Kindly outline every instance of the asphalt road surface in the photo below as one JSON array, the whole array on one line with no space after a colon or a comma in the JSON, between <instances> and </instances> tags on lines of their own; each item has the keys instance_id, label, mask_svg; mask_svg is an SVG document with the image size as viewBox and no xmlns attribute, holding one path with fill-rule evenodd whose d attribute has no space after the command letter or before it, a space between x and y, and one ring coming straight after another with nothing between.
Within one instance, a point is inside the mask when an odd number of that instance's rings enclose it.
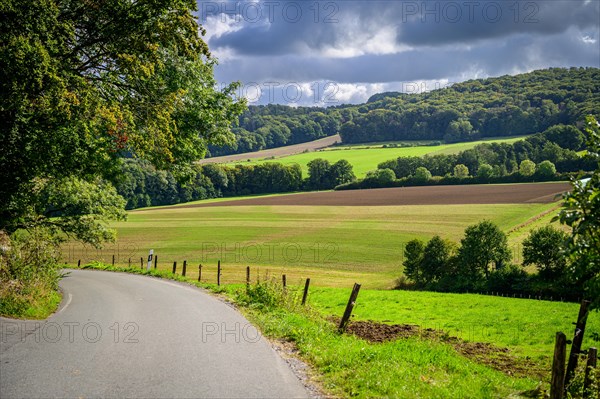
<instances>
[{"instance_id":1,"label":"asphalt road surface","mask_svg":"<svg viewBox=\"0 0 600 399\"><path fill-rule=\"evenodd\" d=\"M62 397L195 398L278 398L308 397L309 393L287 365L250 323L231 307L198 289L173 282L143 276L87 270L74 270L60 283L64 293L62 309L45 321L21 321L0 319L0 398Z\"/></svg>"}]
</instances>

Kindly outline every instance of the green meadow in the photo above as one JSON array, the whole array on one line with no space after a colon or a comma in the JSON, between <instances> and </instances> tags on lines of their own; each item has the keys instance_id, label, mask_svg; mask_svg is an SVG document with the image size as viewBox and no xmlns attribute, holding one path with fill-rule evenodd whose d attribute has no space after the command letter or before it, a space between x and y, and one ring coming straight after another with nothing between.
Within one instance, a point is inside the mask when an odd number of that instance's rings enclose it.
<instances>
[{"instance_id":1,"label":"green meadow","mask_svg":"<svg viewBox=\"0 0 600 399\"><path fill-rule=\"evenodd\" d=\"M243 164L249 165L267 162L278 162L286 165L291 164L299 164L302 168L304 176L307 176L308 169L307 164L312 160L316 158L323 158L333 163L341 159L346 159L353 165L355 175L359 178L364 177L368 171L376 169L378 164L384 161L402 157L447 154L454 154L472 148L481 143L512 143L522 139L524 137L510 137L512 138L493 139L464 143L445 144L436 146L426 145L407 147L383 148L381 143L370 145L360 145L333 147L313 152L308 152L289 156L259 160L242 161L229 163L228 165Z\"/></svg>"},{"instance_id":2,"label":"green meadow","mask_svg":"<svg viewBox=\"0 0 600 399\"><path fill-rule=\"evenodd\" d=\"M530 358L537 364L549 367L552 354L556 332L561 331L569 336L573 334L574 327L572 323L576 321L579 305L574 303L503 297L473 294L457 294L395 290L391 291L375 290L361 290L353 313L356 320L369 320L391 324L409 324L443 331L451 336L474 342L485 342L512 349L517 356ZM311 290L310 303L326 315L342 315L351 289L327 288L320 287ZM598 346L600 342L600 313L592 312L589 318L583 347Z\"/></svg>"},{"instance_id":3,"label":"green meadow","mask_svg":"<svg viewBox=\"0 0 600 399\"><path fill-rule=\"evenodd\" d=\"M130 212L128 221L114 224L118 232L118 241L98 251L78 245L66 246L64 253L67 262L99 260L110 263L114 254L117 265L140 265L140 258L146 258L151 248L158 256L158 268L170 271L174 261L178 261L179 269L185 259L188 263L188 275L197 275L199 263L203 265L204 278L212 278L218 260L222 261L224 281L240 282L244 279L246 265L251 267L253 276L286 273L291 282L310 276L316 284L324 286L345 286L359 280L368 288L391 288L402 273L403 245L414 237L426 240L437 234L458 242L467 226L487 218L498 224L503 231L508 232L516 263L520 261L520 241L525 237L530 223L539 223L538 216L550 211L546 216L549 221L556 204L495 204L491 205L451 205L362 207L304 206L235 206L192 208L176 207L147 209Z\"/></svg>"}]
</instances>

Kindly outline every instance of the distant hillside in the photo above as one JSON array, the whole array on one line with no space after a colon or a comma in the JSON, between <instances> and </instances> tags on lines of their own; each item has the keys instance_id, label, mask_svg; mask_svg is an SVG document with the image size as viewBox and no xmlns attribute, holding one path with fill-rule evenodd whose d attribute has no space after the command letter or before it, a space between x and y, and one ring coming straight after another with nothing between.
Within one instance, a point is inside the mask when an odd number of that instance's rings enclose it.
<instances>
[{"instance_id":1,"label":"distant hillside","mask_svg":"<svg viewBox=\"0 0 600 399\"><path fill-rule=\"evenodd\" d=\"M250 106L247 112L240 117L240 126L234 129L236 144L226 147L210 147L210 153L214 156L255 151L310 141L335 134L339 132L344 143L355 143L409 140L443 140L447 142L472 141L480 138L531 134L543 131L556 124L575 124L583 119L584 115L592 114L600 118L600 68L553 68L514 76L472 80L456 84L450 87L420 94L382 93L374 95L365 104L340 106L327 108L309 107L290 107L282 105Z\"/></svg>"}]
</instances>

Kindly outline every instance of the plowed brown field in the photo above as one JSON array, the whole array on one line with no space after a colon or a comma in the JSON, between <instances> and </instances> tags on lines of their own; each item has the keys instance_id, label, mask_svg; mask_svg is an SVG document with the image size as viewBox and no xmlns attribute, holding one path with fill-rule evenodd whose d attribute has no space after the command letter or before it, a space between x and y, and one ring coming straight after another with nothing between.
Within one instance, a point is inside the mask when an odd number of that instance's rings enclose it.
<instances>
[{"instance_id":1,"label":"plowed brown field","mask_svg":"<svg viewBox=\"0 0 600 399\"><path fill-rule=\"evenodd\" d=\"M317 206L378 206L476 204L544 203L549 203L558 200L560 194L570 190L570 184L565 182L559 183L534 183L490 185L467 185L412 187L324 192L314 192L226 201L178 206L178 208L197 207L267 205L277 206L284 205Z\"/></svg>"}]
</instances>

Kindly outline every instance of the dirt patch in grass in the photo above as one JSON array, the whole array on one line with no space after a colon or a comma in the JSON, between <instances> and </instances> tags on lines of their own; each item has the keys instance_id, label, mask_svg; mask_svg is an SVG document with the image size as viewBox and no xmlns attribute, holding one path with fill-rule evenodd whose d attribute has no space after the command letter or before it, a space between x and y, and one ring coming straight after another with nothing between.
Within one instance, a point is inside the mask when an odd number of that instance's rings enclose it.
<instances>
[{"instance_id":1,"label":"dirt patch in grass","mask_svg":"<svg viewBox=\"0 0 600 399\"><path fill-rule=\"evenodd\" d=\"M347 328L347 332L367 341L375 343L380 343L404 338L417 337L446 343L450 345L460 354L478 363L484 364L492 368L511 376L522 377L534 377L542 379L547 378L547 373L532 361L527 358L521 358L514 355L509 348L501 348L488 343L474 342L468 342L456 337L452 337L443 331L428 328L423 329L415 325L392 325L371 321L352 321Z\"/></svg>"}]
</instances>

